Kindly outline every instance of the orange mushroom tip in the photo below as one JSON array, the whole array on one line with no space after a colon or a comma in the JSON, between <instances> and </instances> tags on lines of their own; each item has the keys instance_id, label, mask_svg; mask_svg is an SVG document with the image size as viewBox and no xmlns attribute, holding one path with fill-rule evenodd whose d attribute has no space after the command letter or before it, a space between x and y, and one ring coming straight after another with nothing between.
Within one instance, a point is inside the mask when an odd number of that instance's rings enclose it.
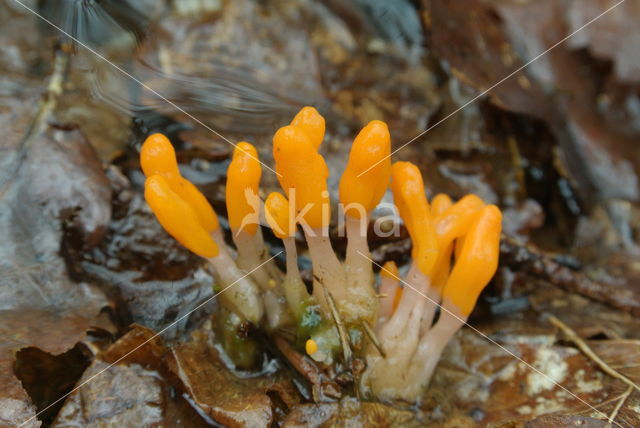
<instances>
[{"instance_id":1,"label":"orange mushroom tip","mask_svg":"<svg viewBox=\"0 0 640 428\"><path fill-rule=\"evenodd\" d=\"M391 261L390 261L385 262L385 263L380 271L380 274L382 278L387 278L398 279L399 277L399 270L395 262Z\"/></svg>"},{"instance_id":2,"label":"orange mushroom tip","mask_svg":"<svg viewBox=\"0 0 640 428\"><path fill-rule=\"evenodd\" d=\"M330 220L329 193L327 188L328 168L322 156L318 154L307 134L300 127L288 125L279 129L273 137L273 153L278 180L289 201L295 208L297 222L303 221L312 229L328 227Z\"/></svg>"},{"instance_id":3,"label":"orange mushroom tip","mask_svg":"<svg viewBox=\"0 0 640 428\"><path fill-rule=\"evenodd\" d=\"M256 233L259 224L260 202L258 193L262 170L255 147L247 142L241 142L236 145L231 162L227 171L226 194L226 203L230 228L235 231L241 230L252 235Z\"/></svg>"},{"instance_id":4,"label":"orange mushroom tip","mask_svg":"<svg viewBox=\"0 0 640 428\"><path fill-rule=\"evenodd\" d=\"M181 176L179 171L174 148L168 139L163 134L157 133L149 136L142 145L140 156L141 166L146 177L150 177L154 175L162 175L172 190L194 210L201 224L206 230L210 232L219 228L219 223L215 212L203 194L189 181Z\"/></svg>"},{"instance_id":5,"label":"orange mushroom tip","mask_svg":"<svg viewBox=\"0 0 640 428\"><path fill-rule=\"evenodd\" d=\"M142 146L140 154L140 159L142 170L146 177L156 174L160 174L168 178L172 176L180 176L179 172L175 151L171 143L167 137L159 133L155 133L146 138Z\"/></svg>"},{"instance_id":6,"label":"orange mushroom tip","mask_svg":"<svg viewBox=\"0 0 640 428\"><path fill-rule=\"evenodd\" d=\"M204 195L198 190L196 186L186 179L180 177L179 186L175 186L170 182L171 189L194 210L201 225L206 231L211 232L219 229L219 222L216 214L212 207Z\"/></svg>"},{"instance_id":7,"label":"orange mushroom tip","mask_svg":"<svg viewBox=\"0 0 640 428\"><path fill-rule=\"evenodd\" d=\"M317 152L323 140L325 132L325 120L314 107L309 106L305 106L295 116L290 125L298 127L303 130L308 137L311 143L315 148Z\"/></svg>"},{"instance_id":8,"label":"orange mushroom tip","mask_svg":"<svg viewBox=\"0 0 640 428\"><path fill-rule=\"evenodd\" d=\"M356 218L360 218L373 210L382 198L389 184L391 171L390 152L391 146L389 130L385 122L374 120L364 127L356 137L353 143L346 168L341 178L339 186L340 199L346 215Z\"/></svg>"},{"instance_id":9,"label":"orange mushroom tip","mask_svg":"<svg viewBox=\"0 0 640 428\"><path fill-rule=\"evenodd\" d=\"M278 192L274 192L269 194L265 202L265 219L277 237L281 239L289 238L295 234L295 226L290 215L290 206L285 196Z\"/></svg>"},{"instance_id":10,"label":"orange mushroom tip","mask_svg":"<svg viewBox=\"0 0 640 428\"><path fill-rule=\"evenodd\" d=\"M443 291L443 298L447 299L457 307L464 316L469 315L476 303L478 296L494 275L498 266L500 237L502 226L502 215L499 209L494 205L484 206L471 225L464 239L464 243Z\"/></svg>"},{"instance_id":11,"label":"orange mushroom tip","mask_svg":"<svg viewBox=\"0 0 640 428\"><path fill-rule=\"evenodd\" d=\"M202 257L210 258L218 255L219 249L209 233L201 223L196 212L190 204L173 191L166 178L161 175L157 174L148 177L145 183L145 199L161 225L168 233L189 250Z\"/></svg>"},{"instance_id":12,"label":"orange mushroom tip","mask_svg":"<svg viewBox=\"0 0 640 428\"><path fill-rule=\"evenodd\" d=\"M451 199L448 195L440 193L436 195L431 202L431 213L433 217L443 214L453 203Z\"/></svg>"},{"instance_id":13,"label":"orange mushroom tip","mask_svg":"<svg viewBox=\"0 0 640 428\"><path fill-rule=\"evenodd\" d=\"M438 243L428 201L425 194L423 178L417 166L409 162L397 162L392 165L391 172L391 186L395 203L409 233L413 244L412 255L413 261L424 275L431 277L437 260L438 252Z\"/></svg>"},{"instance_id":14,"label":"orange mushroom tip","mask_svg":"<svg viewBox=\"0 0 640 428\"><path fill-rule=\"evenodd\" d=\"M441 252L448 248L455 239L463 237L467 232L471 224L480 211L485 205L483 201L477 196L473 194L468 194L445 210L439 215L434 218L439 246Z\"/></svg>"},{"instance_id":15,"label":"orange mushroom tip","mask_svg":"<svg viewBox=\"0 0 640 428\"><path fill-rule=\"evenodd\" d=\"M437 215L436 220L437 221L447 216L452 215L462 215L479 211L485 204L481 198L474 194L468 194L455 203L452 204Z\"/></svg>"}]
</instances>

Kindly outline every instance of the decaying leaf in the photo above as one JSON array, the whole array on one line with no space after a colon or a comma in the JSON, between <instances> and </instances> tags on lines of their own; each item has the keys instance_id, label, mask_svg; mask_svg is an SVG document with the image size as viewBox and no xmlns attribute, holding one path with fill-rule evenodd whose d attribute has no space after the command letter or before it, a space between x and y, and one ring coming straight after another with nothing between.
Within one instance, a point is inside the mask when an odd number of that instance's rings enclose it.
<instances>
[{"instance_id":1,"label":"decaying leaf","mask_svg":"<svg viewBox=\"0 0 640 428\"><path fill-rule=\"evenodd\" d=\"M25 426L37 427L41 424L35 417L36 408L31 404L31 400L21 383L14 375L14 361L15 355L21 348L34 347L54 355L59 355L69 350L84 339L86 332L91 326L90 320L84 314L65 312L56 313L50 310L33 308L23 306L18 310L6 310L0 311L0 384L4 386L0 391L0 425L16 426L31 419Z\"/></svg>"},{"instance_id":2,"label":"decaying leaf","mask_svg":"<svg viewBox=\"0 0 640 428\"><path fill-rule=\"evenodd\" d=\"M202 411L221 424L231 427L267 427L280 417L276 410L280 406L286 411L299 402L300 397L289 375L274 361L270 364L270 368L263 374L252 374L244 377L230 371L222 360L214 344L210 324L206 323L204 327L193 334L192 340L181 345L172 350L172 358L169 364L174 373L181 379L193 401Z\"/></svg>"},{"instance_id":3,"label":"decaying leaf","mask_svg":"<svg viewBox=\"0 0 640 428\"><path fill-rule=\"evenodd\" d=\"M539 417L525 424L523 428L572 428L578 426L584 428L603 428L608 427L611 425L604 421L582 416L558 415L548 415Z\"/></svg>"},{"instance_id":4,"label":"decaying leaf","mask_svg":"<svg viewBox=\"0 0 640 428\"><path fill-rule=\"evenodd\" d=\"M73 230L80 238L82 245L89 248L99 240L110 217L110 190L101 166L92 149L80 131L63 126L57 122L53 113L54 95L41 100L39 92L15 86L2 94L3 104L13 105L16 109L1 109L0 124L5 136L0 144L0 262L0 374L4 388L0 388L0 424L37 426L41 423L35 418L36 409L14 373L14 356L21 348L34 347L57 356L68 351L84 338L87 330L98 324L99 313L108 303L104 295L91 284L72 281L67 274L65 263L59 254L64 230ZM52 78L50 90L55 92L59 76Z\"/></svg>"},{"instance_id":5,"label":"decaying leaf","mask_svg":"<svg viewBox=\"0 0 640 428\"><path fill-rule=\"evenodd\" d=\"M70 395L52 427L102 426L156 426L169 427L178 425L186 427L203 427L209 425L190 405L180 392L179 382L171 376L163 362L163 356L168 352L161 339L155 336L152 331L140 326L133 326L132 330L98 355L78 383L78 389Z\"/></svg>"},{"instance_id":6,"label":"decaying leaf","mask_svg":"<svg viewBox=\"0 0 640 428\"><path fill-rule=\"evenodd\" d=\"M322 404L307 404L295 407L284 422L283 426L288 428L301 427L367 427L371 426L388 427L396 426L411 427L420 427L425 425L416 419L414 413L409 410L399 409L379 403L361 402L352 398L347 398L338 402Z\"/></svg>"}]
</instances>

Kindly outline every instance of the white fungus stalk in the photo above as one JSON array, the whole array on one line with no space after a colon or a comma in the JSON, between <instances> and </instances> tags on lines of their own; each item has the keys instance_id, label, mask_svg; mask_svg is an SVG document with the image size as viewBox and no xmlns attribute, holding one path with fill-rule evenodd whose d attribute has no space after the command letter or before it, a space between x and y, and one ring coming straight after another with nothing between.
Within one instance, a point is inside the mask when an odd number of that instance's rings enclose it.
<instances>
[{"instance_id":1,"label":"white fungus stalk","mask_svg":"<svg viewBox=\"0 0 640 428\"><path fill-rule=\"evenodd\" d=\"M313 295L323 308L326 314L329 314L329 307L322 288L325 287L335 300L339 302L344 301L346 294L346 277L344 269L341 263L338 259L332 247L330 239L322 229L311 229L303 228L305 235L312 263L314 279L314 284Z\"/></svg>"},{"instance_id":2,"label":"white fungus stalk","mask_svg":"<svg viewBox=\"0 0 640 428\"><path fill-rule=\"evenodd\" d=\"M379 302L377 320L377 331L379 331L381 326L386 323L393 313L395 304L399 301L402 291L400 288L400 279L398 268L394 262L387 262L382 268L380 272Z\"/></svg>"},{"instance_id":3,"label":"white fungus stalk","mask_svg":"<svg viewBox=\"0 0 640 428\"><path fill-rule=\"evenodd\" d=\"M251 278L238 267L230 255L223 238L220 228L212 233L214 240L218 245L219 253L216 257L208 258L209 263L214 267L215 274L220 285L219 298L224 304L232 308L233 311L241 315L249 321L256 323L262 318L264 310L260 292L258 288ZM254 270L260 264L253 266Z\"/></svg>"},{"instance_id":4,"label":"white fungus stalk","mask_svg":"<svg viewBox=\"0 0 640 428\"><path fill-rule=\"evenodd\" d=\"M347 240L346 260L344 265L347 284L346 291L346 298L341 302L341 312L348 315L345 321L350 322L357 320L365 320L370 323L374 319L378 302L373 288L374 278L367 238L368 215L361 218L355 218L347 215L345 221Z\"/></svg>"},{"instance_id":5,"label":"white fungus stalk","mask_svg":"<svg viewBox=\"0 0 640 428\"><path fill-rule=\"evenodd\" d=\"M344 211L346 232L348 241L345 264L347 291L346 299L340 303L347 322L365 322L370 325L374 325L378 302L374 287L374 279L367 238L367 231L370 214L379 202L389 186L390 174L390 149L391 143L389 131L385 123L375 120L368 123L359 133L354 140L346 167L339 184L340 200Z\"/></svg>"}]
</instances>

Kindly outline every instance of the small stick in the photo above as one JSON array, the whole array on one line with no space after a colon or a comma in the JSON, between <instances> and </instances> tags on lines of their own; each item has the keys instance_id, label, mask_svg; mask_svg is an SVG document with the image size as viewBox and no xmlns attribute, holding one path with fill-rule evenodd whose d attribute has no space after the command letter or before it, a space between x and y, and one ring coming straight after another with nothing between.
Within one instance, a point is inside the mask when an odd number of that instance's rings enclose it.
<instances>
[{"instance_id":1,"label":"small stick","mask_svg":"<svg viewBox=\"0 0 640 428\"><path fill-rule=\"evenodd\" d=\"M597 355L595 353L572 329L553 315L549 315L548 320L555 326L561 329L566 336L588 357L592 360L606 373L613 377L622 381L629 386L639 391L640 391L640 387L628 378L612 368Z\"/></svg>"},{"instance_id":2,"label":"small stick","mask_svg":"<svg viewBox=\"0 0 640 428\"><path fill-rule=\"evenodd\" d=\"M616 403L624 397L625 393L625 392L622 393L612 398L609 398L603 401L597 403L592 406L595 408L603 408L608 405L612 403ZM582 415L587 414L593 410L594 409L588 408L584 409L576 412L576 415ZM607 415L602 414L605 416Z\"/></svg>"},{"instance_id":3,"label":"small stick","mask_svg":"<svg viewBox=\"0 0 640 428\"><path fill-rule=\"evenodd\" d=\"M361 324L365 332L382 357L386 359L386 354L382 346L374 332L366 321L362 321Z\"/></svg>"},{"instance_id":4,"label":"small stick","mask_svg":"<svg viewBox=\"0 0 640 428\"><path fill-rule=\"evenodd\" d=\"M633 386L629 386L625 392L622 396L610 415L608 420L610 424L613 424L615 419L617 416L619 411L633 390Z\"/></svg>"},{"instance_id":5,"label":"small stick","mask_svg":"<svg viewBox=\"0 0 640 428\"><path fill-rule=\"evenodd\" d=\"M316 280L321 286L323 290L325 298L329 306L331 314L338 331L345 360L346 364L351 361L352 353L350 346L346 329L341 319L334 300L331 294L318 278L314 276Z\"/></svg>"}]
</instances>

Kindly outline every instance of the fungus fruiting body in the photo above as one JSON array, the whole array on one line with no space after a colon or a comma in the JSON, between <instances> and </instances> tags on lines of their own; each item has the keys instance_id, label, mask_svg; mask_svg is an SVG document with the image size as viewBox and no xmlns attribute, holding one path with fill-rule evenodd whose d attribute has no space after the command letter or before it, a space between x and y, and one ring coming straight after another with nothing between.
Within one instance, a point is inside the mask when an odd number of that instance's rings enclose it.
<instances>
[{"instance_id":1,"label":"fungus fruiting body","mask_svg":"<svg viewBox=\"0 0 640 428\"><path fill-rule=\"evenodd\" d=\"M141 164L147 177L145 183L145 199L165 230L189 250L207 259L214 269L223 288L234 286L221 295L221 300L248 321L258 323L263 315L263 303L259 297L256 285L240 271L231 258L224 244L217 218L214 211L203 195L187 180L180 175L174 150L169 141L163 136L154 134L146 140L141 153Z\"/></svg>"},{"instance_id":2,"label":"fungus fruiting body","mask_svg":"<svg viewBox=\"0 0 640 428\"><path fill-rule=\"evenodd\" d=\"M350 152L348 162L339 184L340 200L345 218L345 223L348 241L345 260L346 288L347 296L343 304L350 306L342 310L347 316L347 321L360 320L370 323L375 319L377 302L373 286L374 280L367 238L367 228L371 212L378 204L388 188L390 177L390 135L386 124L375 119L365 126L355 138Z\"/></svg>"},{"instance_id":3,"label":"fungus fruiting body","mask_svg":"<svg viewBox=\"0 0 640 428\"><path fill-rule=\"evenodd\" d=\"M225 328L222 340L241 361L255 349L256 343L238 340L233 329L246 322L272 335L288 333L295 347L320 363L331 364L338 359L364 358L366 366L358 385L362 392L381 398L415 400L428 383L446 343L466 321L479 296L497 270L501 224L501 210L470 194L455 202L442 193L428 201L422 175L417 166L409 162L390 162L391 138L386 123L376 120L367 124L354 139L346 166L339 182L340 215L344 216L347 243L344 261L337 256L330 241L331 211L328 187L329 169L320 152L325 132L325 120L313 107L305 107L273 136L273 157L282 193L273 190L263 202L259 196L262 170L257 149L245 141L236 146L227 174L226 199L230 233L236 250L227 246L215 212L194 185L181 176L171 142L159 133L149 136L141 149L141 165L146 177L145 198L163 228L186 248L206 259L215 272L215 280L225 292L220 294ZM405 270L390 261L381 267L378 286L367 239L371 214L389 189L412 242L411 261ZM305 238L312 265L312 292L308 289L299 272L296 236ZM283 270L270 259L262 228L267 225L284 246L286 256Z\"/></svg>"}]
</instances>

